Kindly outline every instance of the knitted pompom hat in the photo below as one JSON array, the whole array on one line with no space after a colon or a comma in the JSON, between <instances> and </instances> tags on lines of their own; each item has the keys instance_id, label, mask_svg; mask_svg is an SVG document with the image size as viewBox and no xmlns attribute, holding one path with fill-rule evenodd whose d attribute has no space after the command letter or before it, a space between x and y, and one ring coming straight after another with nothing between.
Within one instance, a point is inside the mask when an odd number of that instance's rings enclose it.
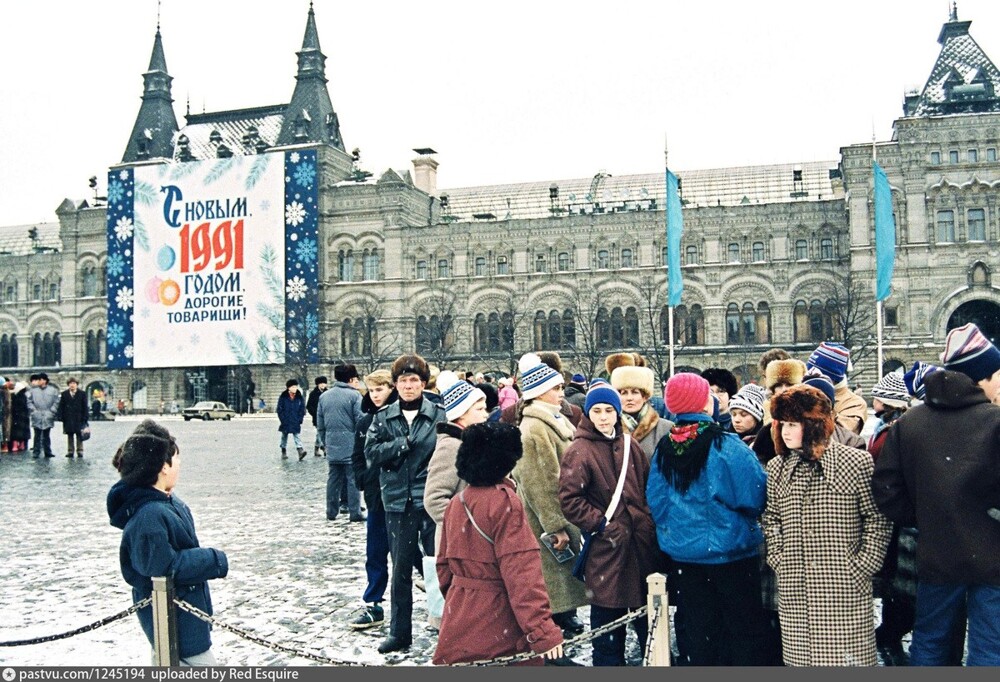
<instances>
[{"instance_id":1,"label":"knitted pompom hat","mask_svg":"<svg viewBox=\"0 0 1000 682\"><path fill-rule=\"evenodd\" d=\"M485 400L486 396L482 390L461 379L451 370L444 370L438 375L436 384L442 399L448 421L454 421L464 415L478 400Z\"/></svg>"},{"instance_id":2,"label":"knitted pompom hat","mask_svg":"<svg viewBox=\"0 0 1000 682\"><path fill-rule=\"evenodd\" d=\"M886 374L871 388L871 396L878 399L884 404L890 407L904 408L909 406L910 400L909 390L905 382L903 369L899 368L898 370Z\"/></svg>"},{"instance_id":3,"label":"knitted pompom hat","mask_svg":"<svg viewBox=\"0 0 1000 682\"><path fill-rule=\"evenodd\" d=\"M830 342L822 342L809 357L806 364L808 368L817 368L835 384L845 379L850 367L850 351L844 346L838 343Z\"/></svg>"},{"instance_id":4,"label":"knitted pompom hat","mask_svg":"<svg viewBox=\"0 0 1000 682\"><path fill-rule=\"evenodd\" d=\"M536 353L527 353L521 357L518 363L523 400L528 400L536 398L554 387L564 383L563 375L543 362Z\"/></svg>"},{"instance_id":5,"label":"knitted pompom hat","mask_svg":"<svg viewBox=\"0 0 1000 682\"><path fill-rule=\"evenodd\" d=\"M989 378L1000 369L1000 351L982 333L974 323L968 323L949 332L945 342L945 348L940 357L945 369L964 373L975 382Z\"/></svg>"},{"instance_id":6,"label":"knitted pompom hat","mask_svg":"<svg viewBox=\"0 0 1000 682\"><path fill-rule=\"evenodd\" d=\"M928 375L943 369L937 365L916 361L908 372L904 374L903 379L908 391L909 395L918 400L923 400L925 396L926 392L925 380Z\"/></svg>"},{"instance_id":7,"label":"knitted pompom hat","mask_svg":"<svg viewBox=\"0 0 1000 682\"><path fill-rule=\"evenodd\" d=\"M710 394L710 386L708 381L697 374L683 372L674 375L667 382L664 389L664 399L668 410L675 415L686 413L703 413L708 402Z\"/></svg>"}]
</instances>

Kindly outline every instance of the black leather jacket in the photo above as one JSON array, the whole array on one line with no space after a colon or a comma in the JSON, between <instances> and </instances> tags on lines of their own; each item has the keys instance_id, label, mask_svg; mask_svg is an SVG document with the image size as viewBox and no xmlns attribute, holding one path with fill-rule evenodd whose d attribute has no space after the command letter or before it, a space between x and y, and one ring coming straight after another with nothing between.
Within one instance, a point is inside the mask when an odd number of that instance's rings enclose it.
<instances>
[{"instance_id":1,"label":"black leather jacket","mask_svg":"<svg viewBox=\"0 0 1000 682\"><path fill-rule=\"evenodd\" d=\"M423 496L428 470L428 464L436 445L436 423L447 421L444 407L424 398L412 425L408 425L398 402L385 406L377 412L367 433L364 452L368 467L379 468L382 499L386 512L403 512L410 501L416 509L423 509Z\"/></svg>"}]
</instances>

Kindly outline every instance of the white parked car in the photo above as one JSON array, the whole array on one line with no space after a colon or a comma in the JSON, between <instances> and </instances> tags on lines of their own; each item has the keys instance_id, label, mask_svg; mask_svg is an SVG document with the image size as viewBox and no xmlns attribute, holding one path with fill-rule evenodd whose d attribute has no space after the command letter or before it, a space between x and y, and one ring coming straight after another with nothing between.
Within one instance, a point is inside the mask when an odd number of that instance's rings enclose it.
<instances>
[{"instance_id":1,"label":"white parked car","mask_svg":"<svg viewBox=\"0 0 1000 682\"><path fill-rule=\"evenodd\" d=\"M185 421L193 419L200 419L206 421L215 419L230 420L235 414L234 410L223 403L214 401L201 401L192 406L184 408L182 415Z\"/></svg>"}]
</instances>

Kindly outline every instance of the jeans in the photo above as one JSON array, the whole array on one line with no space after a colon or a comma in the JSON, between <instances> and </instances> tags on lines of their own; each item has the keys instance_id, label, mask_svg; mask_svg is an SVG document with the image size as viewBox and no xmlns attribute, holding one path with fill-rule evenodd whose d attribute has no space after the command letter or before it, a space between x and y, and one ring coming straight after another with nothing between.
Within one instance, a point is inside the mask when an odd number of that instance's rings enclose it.
<instances>
[{"instance_id":1,"label":"jeans","mask_svg":"<svg viewBox=\"0 0 1000 682\"><path fill-rule=\"evenodd\" d=\"M33 454L37 456L43 453L47 456L52 455L50 437L51 433L51 429L46 429L34 428L34 437Z\"/></svg>"},{"instance_id":2,"label":"jeans","mask_svg":"<svg viewBox=\"0 0 1000 682\"><path fill-rule=\"evenodd\" d=\"M302 442L299 433L294 433L290 434L286 432L281 432L280 445L282 449L286 448L288 436L290 435L292 436L295 447L300 450L302 449Z\"/></svg>"},{"instance_id":3,"label":"jeans","mask_svg":"<svg viewBox=\"0 0 1000 682\"><path fill-rule=\"evenodd\" d=\"M363 597L364 603L379 603L383 601L388 582L389 574L388 570L389 542L384 509L374 510L369 509L366 524L366 555L365 568L367 576L367 584Z\"/></svg>"},{"instance_id":4,"label":"jeans","mask_svg":"<svg viewBox=\"0 0 1000 682\"><path fill-rule=\"evenodd\" d=\"M405 642L412 642L413 568L416 563L420 563L420 554L427 556L434 555L434 545L435 523L423 508L416 508L411 500L402 512L385 511L386 523L392 559L391 586L390 590L391 612L390 634Z\"/></svg>"},{"instance_id":5,"label":"jeans","mask_svg":"<svg viewBox=\"0 0 1000 682\"><path fill-rule=\"evenodd\" d=\"M361 515L361 496L354 482L352 466L351 462L332 462L328 461L328 474L326 494L326 515L328 520L334 520L339 513L342 487L346 484L348 495L348 509L351 516L356 517Z\"/></svg>"},{"instance_id":6,"label":"jeans","mask_svg":"<svg viewBox=\"0 0 1000 682\"><path fill-rule=\"evenodd\" d=\"M968 647L967 666L1000 666L1000 586L989 585L941 584L918 582L915 620L910 651L910 665L915 666L940 666L954 664L953 655L956 631L964 620L963 608L967 610L968 628Z\"/></svg>"},{"instance_id":7,"label":"jeans","mask_svg":"<svg viewBox=\"0 0 1000 682\"><path fill-rule=\"evenodd\" d=\"M593 646L592 663L594 667L603 666L626 666L625 655L627 631L626 626L622 625L610 632L593 639ZM627 613L628 609L624 608L612 608L590 605L590 629L594 630L622 617ZM645 657L648 628L647 616L642 616L632 622L632 626L635 630L643 657Z\"/></svg>"},{"instance_id":8,"label":"jeans","mask_svg":"<svg viewBox=\"0 0 1000 682\"><path fill-rule=\"evenodd\" d=\"M759 557L754 557L721 564L697 564L674 562L680 604L684 614L684 633L678 632L686 640L680 648L688 659L681 664L697 666L725 665L730 666L763 665L765 661L766 623L761 597Z\"/></svg>"}]
</instances>

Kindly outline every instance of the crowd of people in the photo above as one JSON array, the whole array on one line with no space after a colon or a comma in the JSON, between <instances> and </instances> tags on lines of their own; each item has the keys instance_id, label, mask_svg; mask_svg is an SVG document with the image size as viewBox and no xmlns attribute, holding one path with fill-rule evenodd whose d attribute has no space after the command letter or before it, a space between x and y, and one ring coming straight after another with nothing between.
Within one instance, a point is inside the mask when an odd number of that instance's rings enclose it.
<instances>
[{"instance_id":1,"label":"crowd of people","mask_svg":"<svg viewBox=\"0 0 1000 682\"><path fill-rule=\"evenodd\" d=\"M676 641L673 664L827 666L1000 664L1000 413L1000 352L972 323L950 331L938 366L920 362L881 377L870 392L876 422L868 434L869 406L849 385L850 350L834 342L822 343L803 361L775 348L760 357L759 378L743 385L726 369L676 373L656 393L654 372L640 354L615 353L606 357L604 378L564 373L558 353L525 353L514 377L493 381L449 370L437 373L420 355L406 354L362 379L352 365L336 365L332 385L321 376L307 399L292 379L278 402L282 455L291 434L301 459L307 456L299 435L306 412L317 426L314 455L328 458L327 518L337 519L345 483L350 521L367 521L364 606L350 626L360 629L389 624L379 653L407 650L413 643L413 574L422 575L428 592L428 627L438 631L433 663L446 665L515 654L535 654L526 664L573 665L562 643L586 629L579 610L588 608L590 629L598 629L647 604L647 576L666 573ZM122 568L138 599L148 593L149 577L182 565L190 572L192 600L211 613L206 581L227 572L224 552L198 547L190 514L173 494L179 449L163 427L144 421L115 456L123 480L108 493L112 524L123 526ZM626 666L626 625L593 638L594 666ZM180 640L190 663L212 658L203 625ZM646 646L646 618L630 621L641 646ZM149 546L157 541L172 545L161 554Z\"/></svg>"},{"instance_id":2,"label":"crowd of people","mask_svg":"<svg viewBox=\"0 0 1000 682\"><path fill-rule=\"evenodd\" d=\"M89 406L85 392L79 389L79 382L74 378L68 378L66 390L60 392L55 386L50 384L48 374L41 372L30 375L28 383L0 377L0 453L26 453L30 450L34 459L55 457L52 447L51 434L56 422L60 422L67 444L65 456L82 458L84 454L84 442L89 436Z\"/></svg>"}]
</instances>

